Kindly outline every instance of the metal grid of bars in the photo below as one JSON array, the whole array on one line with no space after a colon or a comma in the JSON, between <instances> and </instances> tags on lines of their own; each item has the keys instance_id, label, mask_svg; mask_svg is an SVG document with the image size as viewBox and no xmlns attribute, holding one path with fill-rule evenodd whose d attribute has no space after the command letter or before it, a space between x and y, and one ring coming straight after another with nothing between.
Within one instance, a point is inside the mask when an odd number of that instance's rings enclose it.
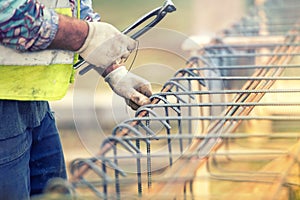
<instances>
[{"instance_id":1,"label":"metal grid of bars","mask_svg":"<svg viewBox=\"0 0 300 200\"><path fill-rule=\"evenodd\" d=\"M249 14L203 47L199 49L197 55L192 57L186 67L178 71L163 87L162 91L151 97L152 103L139 109L134 117L116 126L111 135L103 143L96 157L85 159L76 159L71 164L71 173L76 181L71 182L77 191L91 191L97 198L108 199L122 199L128 197L190 199L201 197L209 199L286 199L300 198L300 187L299 158L300 144L298 140L300 127L300 57L299 12L300 2L296 0L270 0L253 8Z\"/></svg>"}]
</instances>

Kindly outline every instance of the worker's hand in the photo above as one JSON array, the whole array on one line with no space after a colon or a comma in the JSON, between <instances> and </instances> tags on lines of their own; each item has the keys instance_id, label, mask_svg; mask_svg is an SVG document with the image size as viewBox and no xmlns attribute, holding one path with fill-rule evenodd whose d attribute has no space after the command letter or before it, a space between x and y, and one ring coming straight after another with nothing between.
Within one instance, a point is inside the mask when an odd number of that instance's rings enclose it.
<instances>
[{"instance_id":1,"label":"worker's hand","mask_svg":"<svg viewBox=\"0 0 300 200\"><path fill-rule=\"evenodd\" d=\"M120 60L129 56L130 52L136 48L136 41L127 36L123 34L112 25L104 22L87 22L89 26L89 32L87 37L82 47L76 52L89 63L96 66L100 68L100 73L105 70L105 69L116 61Z\"/></svg>"},{"instance_id":2,"label":"worker's hand","mask_svg":"<svg viewBox=\"0 0 300 200\"><path fill-rule=\"evenodd\" d=\"M105 81L109 84L113 91L120 96L124 97L127 104L128 105L134 110L138 109L140 106L145 105L150 103L149 97L152 95L152 91L150 83L144 79L138 76L127 71L125 67L121 66L111 72L105 77Z\"/></svg>"}]
</instances>

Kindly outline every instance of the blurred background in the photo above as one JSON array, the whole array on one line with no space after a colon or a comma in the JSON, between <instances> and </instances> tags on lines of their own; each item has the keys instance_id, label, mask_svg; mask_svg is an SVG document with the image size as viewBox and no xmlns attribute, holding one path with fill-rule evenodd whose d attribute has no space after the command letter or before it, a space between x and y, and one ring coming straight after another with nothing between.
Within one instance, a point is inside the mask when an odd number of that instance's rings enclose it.
<instances>
[{"instance_id":1,"label":"blurred background","mask_svg":"<svg viewBox=\"0 0 300 200\"><path fill-rule=\"evenodd\" d=\"M141 38L140 44L142 48L137 52L136 58L131 58L126 62L126 66L133 72L143 77L151 82L155 92L161 89L162 84L166 82L175 72L185 64L188 53L183 56L178 54L184 54L180 48L185 39L196 36L213 36L240 19L249 9L252 3L251 0L172 0L176 6L177 11L169 14L156 27L154 31L150 31ZM123 100L114 95L108 86L98 74L92 71L83 76L77 75L75 83L70 88L65 98L59 101L51 102L52 108L56 114L57 125L60 131L67 162L75 158L89 156L96 152L104 137L111 133L115 125L128 118L134 116L134 112L127 108ZM95 11L101 14L102 20L110 23L122 30L131 24L143 15L157 7L163 5L164 0L98 0L93 2ZM166 37L168 42L163 50L154 47L164 42ZM156 45L150 48L143 46L143 39ZM165 36L160 38L160 34Z\"/></svg>"},{"instance_id":2,"label":"blurred background","mask_svg":"<svg viewBox=\"0 0 300 200\"><path fill-rule=\"evenodd\" d=\"M177 11L170 15L161 22L158 27L168 28L174 30L184 33L188 35L202 34L207 32L214 33L227 27L231 23L239 19L244 12L247 6L251 2L244 0L226 0L222 1L214 0L206 1L208 0L172 0L177 7ZM97 12L101 14L103 20L111 23L121 30L129 25L143 15L153 9L162 5L164 1L162 0L129 0L113 0L107 1L101 0L99 1L94 1L94 7Z\"/></svg>"}]
</instances>

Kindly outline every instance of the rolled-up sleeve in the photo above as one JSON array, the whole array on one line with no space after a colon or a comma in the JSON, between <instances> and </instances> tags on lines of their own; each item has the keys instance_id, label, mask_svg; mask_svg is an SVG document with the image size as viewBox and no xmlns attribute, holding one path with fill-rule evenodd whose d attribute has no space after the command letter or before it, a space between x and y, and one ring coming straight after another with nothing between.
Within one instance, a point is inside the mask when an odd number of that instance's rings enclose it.
<instances>
[{"instance_id":1,"label":"rolled-up sleeve","mask_svg":"<svg viewBox=\"0 0 300 200\"><path fill-rule=\"evenodd\" d=\"M1 13L0 18L0 43L4 45L20 51L33 51L45 49L50 45L55 36L58 29L58 16L53 10L45 8L44 6L35 0L10 0L6 1L0 1L0 9Z\"/></svg>"}]
</instances>

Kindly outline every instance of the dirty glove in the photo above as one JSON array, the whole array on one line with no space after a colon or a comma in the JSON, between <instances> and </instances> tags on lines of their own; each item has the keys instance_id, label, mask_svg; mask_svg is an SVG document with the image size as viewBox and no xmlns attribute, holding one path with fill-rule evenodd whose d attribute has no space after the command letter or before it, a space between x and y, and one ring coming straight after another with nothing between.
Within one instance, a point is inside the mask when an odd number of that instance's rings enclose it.
<instances>
[{"instance_id":1,"label":"dirty glove","mask_svg":"<svg viewBox=\"0 0 300 200\"><path fill-rule=\"evenodd\" d=\"M150 103L149 97L152 95L152 91L150 83L144 79L138 76L127 71L125 67L123 66L122 66L110 72L105 78L105 81L109 84L113 91L120 96L124 97L127 104L129 106L134 110L138 109L140 106L145 105Z\"/></svg>"},{"instance_id":2,"label":"dirty glove","mask_svg":"<svg viewBox=\"0 0 300 200\"><path fill-rule=\"evenodd\" d=\"M89 32L87 37L83 45L77 52L83 58L89 63L99 68L100 73L105 70L105 69L116 61L120 60L129 56L130 52L136 48L136 41L127 36L123 34L112 25L104 22L87 22L89 27Z\"/></svg>"}]
</instances>

